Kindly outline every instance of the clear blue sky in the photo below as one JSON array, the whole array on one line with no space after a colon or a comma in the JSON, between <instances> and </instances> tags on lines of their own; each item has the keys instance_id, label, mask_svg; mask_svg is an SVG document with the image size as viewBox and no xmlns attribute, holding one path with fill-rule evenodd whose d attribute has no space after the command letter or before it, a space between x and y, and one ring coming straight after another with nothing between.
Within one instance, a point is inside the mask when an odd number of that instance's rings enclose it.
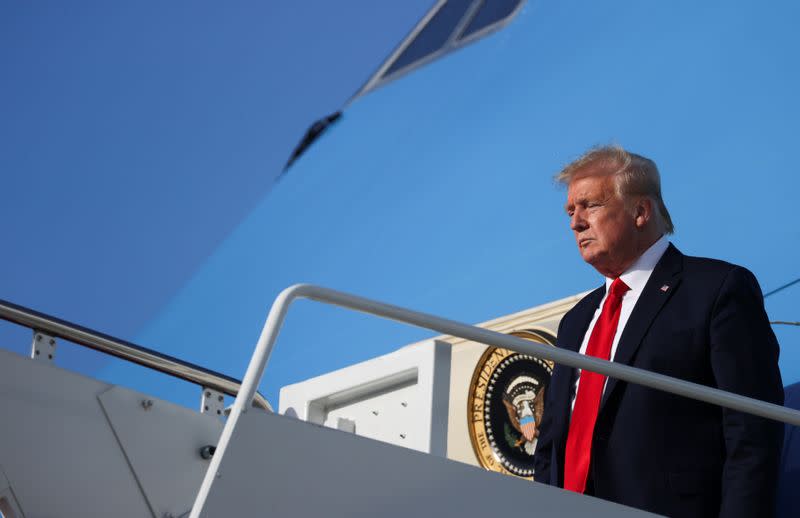
<instances>
[{"instance_id":1,"label":"clear blue sky","mask_svg":"<svg viewBox=\"0 0 800 518\"><path fill-rule=\"evenodd\" d=\"M6 228L0 297L47 311L241 378L272 298L294 282L314 282L469 322L481 321L589 289L599 284L598 275L580 261L563 215L563 193L552 184L551 175L590 145L614 141L654 158L662 169L665 198L678 228L673 240L685 253L723 258L754 270L766 291L800 276L794 195L800 186L794 155L800 111L794 3L712 2L531 2L508 28L355 102L342 119L273 189L275 175L309 122L340 107L431 3L302 2L273 5L201 3L3 5L0 15L0 63L8 73L0 85L0 158L5 182L0 201ZM274 403L280 386L389 351L429 334L302 302L293 309L261 388ZM133 369L70 350L61 363L146 390L155 386L165 394L194 406L197 393ZM800 328L775 327L782 345L782 368L786 383L800 379ZM766 299L771 319L798 320L798 287ZM6 330L3 336L23 344L28 335Z\"/></svg>"}]
</instances>

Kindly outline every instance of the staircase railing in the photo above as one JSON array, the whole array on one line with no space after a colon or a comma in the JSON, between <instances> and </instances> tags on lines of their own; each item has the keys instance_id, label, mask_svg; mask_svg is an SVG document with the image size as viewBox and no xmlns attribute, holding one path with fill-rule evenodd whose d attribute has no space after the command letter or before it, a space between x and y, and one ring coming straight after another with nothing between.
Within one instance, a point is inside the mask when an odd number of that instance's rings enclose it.
<instances>
[{"instance_id":1,"label":"staircase railing","mask_svg":"<svg viewBox=\"0 0 800 518\"><path fill-rule=\"evenodd\" d=\"M159 352L28 308L0 300L0 318L31 329L36 333L63 339L99 351L198 385L203 388L204 399L208 395L210 390L235 397L240 393L241 384L239 380ZM248 394L247 399L255 406L268 411L272 411L270 404L259 392L253 391Z\"/></svg>"}]
</instances>

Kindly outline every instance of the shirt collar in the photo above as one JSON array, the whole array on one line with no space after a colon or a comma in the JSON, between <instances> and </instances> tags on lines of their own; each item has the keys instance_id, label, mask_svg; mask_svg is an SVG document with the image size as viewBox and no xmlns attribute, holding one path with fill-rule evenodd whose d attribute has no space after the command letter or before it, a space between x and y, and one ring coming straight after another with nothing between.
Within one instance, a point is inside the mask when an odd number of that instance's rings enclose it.
<instances>
[{"instance_id":1,"label":"shirt collar","mask_svg":"<svg viewBox=\"0 0 800 518\"><path fill-rule=\"evenodd\" d=\"M666 235L663 235L637 259L630 268L623 273L620 277L625 284L630 288L631 292L637 293L641 293L644 287L658 262L665 252L669 245L669 241ZM607 293L614 279L610 278L606 278L606 291Z\"/></svg>"}]
</instances>

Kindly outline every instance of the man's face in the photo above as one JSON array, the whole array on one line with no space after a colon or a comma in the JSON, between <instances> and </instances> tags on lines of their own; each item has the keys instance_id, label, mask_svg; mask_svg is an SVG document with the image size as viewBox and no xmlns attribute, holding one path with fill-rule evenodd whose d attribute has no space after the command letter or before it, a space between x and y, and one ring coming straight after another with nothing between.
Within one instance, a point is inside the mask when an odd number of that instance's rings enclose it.
<instances>
[{"instance_id":1,"label":"man's face","mask_svg":"<svg viewBox=\"0 0 800 518\"><path fill-rule=\"evenodd\" d=\"M636 249L637 229L635 223L635 216L626 208L622 199L617 195L614 176L607 175L579 176L569 183L567 202L565 207L570 219L570 226L573 232L582 258L606 277L617 277L627 269L636 258Z\"/></svg>"}]
</instances>

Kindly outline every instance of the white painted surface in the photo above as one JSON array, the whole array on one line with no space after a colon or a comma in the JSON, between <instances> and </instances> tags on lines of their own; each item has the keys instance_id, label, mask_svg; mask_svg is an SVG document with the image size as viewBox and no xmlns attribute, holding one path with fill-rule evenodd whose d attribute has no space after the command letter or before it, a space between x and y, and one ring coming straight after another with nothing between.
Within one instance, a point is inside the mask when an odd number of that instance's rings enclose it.
<instances>
[{"instance_id":1,"label":"white painted surface","mask_svg":"<svg viewBox=\"0 0 800 518\"><path fill-rule=\"evenodd\" d=\"M352 430L358 435L445 457L446 449L449 396L451 347L444 341L430 340L403 348L392 353L282 388L280 394L279 413L297 417L303 420L337 429Z\"/></svg>"}]
</instances>

